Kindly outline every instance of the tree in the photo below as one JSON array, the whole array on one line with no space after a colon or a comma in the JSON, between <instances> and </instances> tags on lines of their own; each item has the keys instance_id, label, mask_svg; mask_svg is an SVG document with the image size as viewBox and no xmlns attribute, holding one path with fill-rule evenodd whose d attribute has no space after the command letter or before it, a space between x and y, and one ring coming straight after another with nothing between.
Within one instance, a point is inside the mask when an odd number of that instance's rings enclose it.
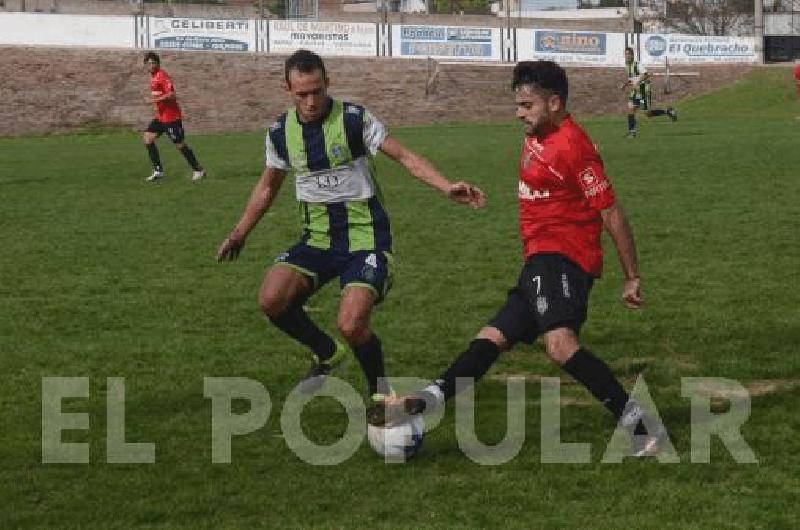
<instances>
[{"instance_id":1,"label":"tree","mask_svg":"<svg viewBox=\"0 0 800 530\"><path fill-rule=\"evenodd\" d=\"M658 17L665 27L673 29L681 33L703 35L727 35L740 33L741 26L753 16L754 10L754 0L667 0L665 14Z\"/></svg>"},{"instance_id":2,"label":"tree","mask_svg":"<svg viewBox=\"0 0 800 530\"><path fill-rule=\"evenodd\" d=\"M433 3L433 12L439 14L463 13L464 14L490 14L489 0L435 0Z\"/></svg>"}]
</instances>

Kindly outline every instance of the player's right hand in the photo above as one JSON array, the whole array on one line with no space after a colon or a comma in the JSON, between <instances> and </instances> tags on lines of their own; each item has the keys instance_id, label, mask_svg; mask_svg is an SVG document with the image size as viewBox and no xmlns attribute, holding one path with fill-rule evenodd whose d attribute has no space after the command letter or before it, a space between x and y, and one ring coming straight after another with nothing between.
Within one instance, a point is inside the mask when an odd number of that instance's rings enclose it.
<instances>
[{"instance_id":1,"label":"player's right hand","mask_svg":"<svg viewBox=\"0 0 800 530\"><path fill-rule=\"evenodd\" d=\"M226 261L224 260L232 261L236 259L244 246L246 240L228 236L220 246L217 252L217 260L220 261Z\"/></svg>"},{"instance_id":2,"label":"player's right hand","mask_svg":"<svg viewBox=\"0 0 800 530\"><path fill-rule=\"evenodd\" d=\"M459 182L452 183L446 193L449 198L454 201L459 203L468 205L475 209L484 207L486 201L486 197L483 191L477 187L464 182L459 181Z\"/></svg>"}]
</instances>

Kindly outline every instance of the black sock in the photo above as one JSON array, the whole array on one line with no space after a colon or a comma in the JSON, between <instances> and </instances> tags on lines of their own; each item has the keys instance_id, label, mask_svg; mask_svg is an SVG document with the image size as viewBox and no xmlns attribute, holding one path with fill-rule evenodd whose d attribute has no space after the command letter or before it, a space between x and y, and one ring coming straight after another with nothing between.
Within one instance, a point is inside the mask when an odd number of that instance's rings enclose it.
<instances>
[{"instance_id":1,"label":"black sock","mask_svg":"<svg viewBox=\"0 0 800 530\"><path fill-rule=\"evenodd\" d=\"M648 111L648 117L654 117L664 115L666 114L666 111L662 109L655 109Z\"/></svg>"},{"instance_id":2,"label":"black sock","mask_svg":"<svg viewBox=\"0 0 800 530\"><path fill-rule=\"evenodd\" d=\"M581 384L613 414L616 419L620 418L629 399L628 395L613 374L607 364L584 348L579 348L561 367Z\"/></svg>"},{"instance_id":3,"label":"black sock","mask_svg":"<svg viewBox=\"0 0 800 530\"><path fill-rule=\"evenodd\" d=\"M469 345L440 377L435 383L443 392L445 401L456 395L456 378L472 378L474 383L483 377L500 355L500 349L495 343L487 339L474 339Z\"/></svg>"},{"instance_id":4,"label":"black sock","mask_svg":"<svg viewBox=\"0 0 800 530\"><path fill-rule=\"evenodd\" d=\"M163 171L158 150L156 145L153 141L153 143L146 144L146 148L153 167L157 171Z\"/></svg>"},{"instance_id":5,"label":"black sock","mask_svg":"<svg viewBox=\"0 0 800 530\"><path fill-rule=\"evenodd\" d=\"M619 420L622 415L630 397L615 377L606 363L584 348L580 348L561 366L565 371L589 390L592 395L596 398ZM643 423L640 419L635 426L634 433L638 435L646 434L646 429Z\"/></svg>"},{"instance_id":6,"label":"black sock","mask_svg":"<svg viewBox=\"0 0 800 530\"><path fill-rule=\"evenodd\" d=\"M270 321L277 327L293 338L311 349L321 362L329 359L335 354L336 346L332 338L322 331L308 316L304 310L301 302L295 302L281 315L277 317L270 317Z\"/></svg>"},{"instance_id":7,"label":"black sock","mask_svg":"<svg viewBox=\"0 0 800 530\"><path fill-rule=\"evenodd\" d=\"M389 395L389 386L385 379L384 364L381 342L377 336L373 333L369 340L364 344L353 348L354 353L359 362L366 377L368 386L368 392L370 396L376 393Z\"/></svg>"},{"instance_id":8,"label":"black sock","mask_svg":"<svg viewBox=\"0 0 800 530\"><path fill-rule=\"evenodd\" d=\"M180 149L180 151L194 171L199 171L202 169L197 160L192 150L188 145L184 144Z\"/></svg>"},{"instance_id":9,"label":"black sock","mask_svg":"<svg viewBox=\"0 0 800 530\"><path fill-rule=\"evenodd\" d=\"M633 132L636 128L636 122L635 115L633 114L628 114L628 130Z\"/></svg>"}]
</instances>

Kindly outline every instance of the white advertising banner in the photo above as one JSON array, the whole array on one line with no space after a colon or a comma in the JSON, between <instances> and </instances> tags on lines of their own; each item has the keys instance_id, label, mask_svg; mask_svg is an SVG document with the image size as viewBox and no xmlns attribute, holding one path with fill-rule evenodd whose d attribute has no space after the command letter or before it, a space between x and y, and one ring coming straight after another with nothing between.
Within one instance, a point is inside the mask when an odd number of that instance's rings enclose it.
<instances>
[{"instance_id":1,"label":"white advertising banner","mask_svg":"<svg viewBox=\"0 0 800 530\"><path fill-rule=\"evenodd\" d=\"M642 34L641 39L641 64L663 64L666 58L671 63L720 63L743 62L756 62L755 37L707 36L668 34Z\"/></svg>"},{"instance_id":2,"label":"white advertising banner","mask_svg":"<svg viewBox=\"0 0 800 530\"><path fill-rule=\"evenodd\" d=\"M241 52L251 52L256 50L256 21L249 20L149 17L149 47L160 49Z\"/></svg>"},{"instance_id":3,"label":"white advertising banner","mask_svg":"<svg viewBox=\"0 0 800 530\"><path fill-rule=\"evenodd\" d=\"M517 60L550 60L563 64L593 65L600 66L622 66L624 62L624 54L625 42L624 34L586 31L539 29L525 29L519 28L517 32Z\"/></svg>"},{"instance_id":4,"label":"white advertising banner","mask_svg":"<svg viewBox=\"0 0 800 530\"><path fill-rule=\"evenodd\" d=\"M425 58L430 57L441 59L498 61L502 60L502 34L500 28L465 27L449 26L391 25L392 41L392 55L396 57Z\"/></svg>"},{"instance_id":5,"label":"white advertising banner","mask_svg":"<svg viewBox=\"0 0 800 530\"><path fill-rule=\"evenodd\" d=\"M0 13L0 45L84 46L112 48L134 48L136 43L136 34L134 17L120 16L63 15L55 14L22 13Z\"/></svg>"},{"instance_id":6,"label":"white advertising banner","mask_svg":"<svg viewBox=\"0 0 800 530\"><path fill-rule=\"evenodd\" d=\"M323 58L327 56L352 56L373 57L377 55L377 24L371 23L327 22L287 20L271 20L269 24L269 53L289 54L299 49L307 49L320 54Z\"/></svg>"}]
</instances>

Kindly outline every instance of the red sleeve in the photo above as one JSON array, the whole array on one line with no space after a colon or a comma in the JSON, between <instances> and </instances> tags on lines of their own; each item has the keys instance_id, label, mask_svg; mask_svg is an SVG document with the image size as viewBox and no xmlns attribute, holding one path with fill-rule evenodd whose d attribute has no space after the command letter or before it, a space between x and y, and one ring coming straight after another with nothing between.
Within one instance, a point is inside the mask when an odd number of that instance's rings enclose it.
<instances>
[{"instance_id":1,"label":"red sleeve","mask_svg":"<svg viewBox=\"0 0 800 530\"><path fill-rule=\"evenodd\" d=\"M574 174L578 185L593 209L600 210L607 209L615 204L616 199L612 184L605 174L602 160L598 152L588 141L581 148L576 150L578 155L574 168Z\"/></svg>"}]
</instances>

